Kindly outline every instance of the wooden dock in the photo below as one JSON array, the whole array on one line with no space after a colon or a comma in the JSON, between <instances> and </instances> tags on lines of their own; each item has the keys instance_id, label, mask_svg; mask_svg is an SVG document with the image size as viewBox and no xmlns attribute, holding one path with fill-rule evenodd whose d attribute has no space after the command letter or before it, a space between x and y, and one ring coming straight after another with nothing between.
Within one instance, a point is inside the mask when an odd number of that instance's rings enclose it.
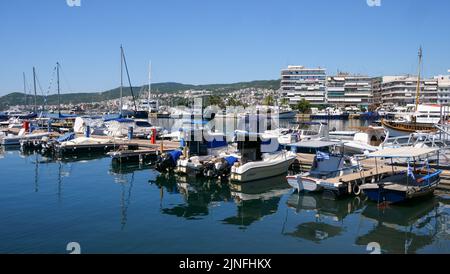
<instances>
[{"instance_id":1,"label":"wooden dock","mask_svg":"<svg viewBox=\"0 0 450 274\"><path fill-rule=\"evenodd\" d=\"M120 149L115 151L111 151L107 153L114 161L123 162L142 162L150 160L155 159L157 155L175 150L179 148L179 143L171 141L159 141L155 144L151 144L139 145L137 149Z\"/></svg>"}]
</instances>

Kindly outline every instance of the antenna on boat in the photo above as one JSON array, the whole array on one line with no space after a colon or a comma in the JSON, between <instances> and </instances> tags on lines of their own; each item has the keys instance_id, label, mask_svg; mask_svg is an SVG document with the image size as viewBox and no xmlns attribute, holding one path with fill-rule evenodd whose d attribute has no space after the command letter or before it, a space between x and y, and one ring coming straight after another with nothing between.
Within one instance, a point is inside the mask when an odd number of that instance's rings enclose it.
<instances>
[{"instance_id":1,"label":"antenna on boat","mask_svg":"<svg viewBox=\"0 0 450 274\"><path fill-rule=\"evenodd\" d=\"M148 107L148 111L150 115L151 109L150 101L151 99L151 72L152 64L150 59L149 64L149 70L148 81L149 79L148 86L148 103L147 101Z\"/></svg>"},{"instance_id":2,"label":"antenna on boat","mask_svg":"<svg viewBox=\"0 0 450 274\"><path fill-rule=\"evenodd\" d=\"M23 72L23 83L25 99L25 108L28 109L27 91L26 86L26 79L25 72Z\"/></svg>"},{"instance_id":3,"label":"antenna on boat","mask_svg":"<svg viewBox=\"0 0 450 274\"><path fill-rule=\"evenodd\" d=\"M122 117L123 101L122 96L123 98L123 49L122 45L120 45L121 53L121 58L120 56L121 61L120 72L121 76L120 77L120 107L119 112L121 117Z\"/></svg>"},{"instance_id":4,"label":"antenna on boat","mask_svg":"<svg viewBox=\"0 0 450 274\"><path fill-rule=\"evenodd\" d=\"M60 66L59 62L56 63L57 75L57 84L58 100L58 114L60 118L61 116L61 110L60 103L61 105L60 98L60 87L59 70Z\"/></svg>"},{"instance_id":5,"label":"antenna on boat","mask_svg":"<svg viewBox=\"0 0 450 274\"><path fill-rule=\"evenodd\" d=\"M37 99L36 82L36 76L35 67L33 67L33 74L34 90L34 113L37 113Z\"/></svg>"},{"instance_id":6,"label":"antenna on boat","mask_svg":"<svg viewBox=\"0 0 450 274\"><path fill-rule=\"evenodd\" d=\"M419 50L418 55L419 59L418 68L418 75L416 91L415 109L416 112L418 109L420 94L420 86L421 72L422 56L422 47L420 47Z\"/></svg>"}]
</instances>

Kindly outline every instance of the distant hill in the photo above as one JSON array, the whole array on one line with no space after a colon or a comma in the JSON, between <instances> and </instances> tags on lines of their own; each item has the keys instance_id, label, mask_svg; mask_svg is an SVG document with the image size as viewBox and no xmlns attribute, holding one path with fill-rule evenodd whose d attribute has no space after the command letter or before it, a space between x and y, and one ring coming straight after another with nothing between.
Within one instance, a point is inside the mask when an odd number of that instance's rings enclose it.
<instances>
[{"instance_id":1,"label":"distant hill","mask_svg":"<svg viewBox=\"0 0 450 274\"><path fill-rule=\"evenodd\" d=\"M280 85L280 80L257 80L259 81L243 82L228 84L191 85L172 82L160 83L152 84L152 91L155 93L172 93L187 90L210 90L214 92L230 92L246 88L256 88L279 89ZM106 91L95 93L61 93L61 104L72 104L96 102L120 98L120 89L118 88ZM20 105L24 105L27 99L28 104L34 104L34 96L28 95L26 99L24 94L19 92L16 92L0 97L0 110L4 110L11 106ZM55 93L51 95L47 96L47 105L55 105L58 101L58 97ZM147 90L147 86L143 86L141 87L133 87L133 91L136 95L142 90ZM123 96L131 96L130 88L123 87ZM44 96L37 96L37 104L42 105L44 101Z\"/></svg>"}]
</instances>

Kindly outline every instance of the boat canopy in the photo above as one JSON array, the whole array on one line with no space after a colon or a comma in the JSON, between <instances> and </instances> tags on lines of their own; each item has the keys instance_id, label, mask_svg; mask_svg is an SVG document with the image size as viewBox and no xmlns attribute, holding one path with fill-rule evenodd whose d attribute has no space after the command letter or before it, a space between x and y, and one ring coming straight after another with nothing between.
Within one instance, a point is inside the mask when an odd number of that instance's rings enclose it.
<instances>
[{"instance_id":1,"label":"boat canopy","mask_svg":"<svg viewBox=\"0 0 450 274\"><path fill-rule=\"evenodd\" d=\"M405 147L401 147L397 148L387 148L374 152L370 153L366 156L376 158L411 158L418 157L432 153L436 152L439 149L435 148L425 148Z\"/></svg>"},{"instance_id":2,"label":"boat canopy","mask_svg":"<svg viewBox=\"0 0 450 274\"><path fill-rule=\"evenodd\" d=\"M318 140L307 140L298 142L295 143L289 144L286 146L293 147L298 147L317 148L329 147L334 146L340 144L341 142L324 141Z\"/></svg>"}]
</instances>

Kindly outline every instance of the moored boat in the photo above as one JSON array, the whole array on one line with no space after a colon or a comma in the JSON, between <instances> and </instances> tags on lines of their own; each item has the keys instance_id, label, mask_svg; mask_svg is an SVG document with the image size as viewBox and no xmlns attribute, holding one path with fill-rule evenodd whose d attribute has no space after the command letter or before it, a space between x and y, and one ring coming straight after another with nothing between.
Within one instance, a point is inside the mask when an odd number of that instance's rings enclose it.
<instances>
[{"instance_id":1,"label":"moored boat","mask_svg":"<svg viewBox=\"0 0 450 274\"><path fill-rule=\"evenodd\" d=\"M422 168L416 168L416 162L423 158L427 159L429 155L436 153L437 148L421 148L402 147L398 148L388 148L375 152L369 154L368 157L378 159L382 158L385 159L405 159L409 165L406 171L395 172L393 168L392 173L375 183L364 184L360 187L370 200L380 203L384 202L389 203L398 203L403 202L417 198L432 195L440 181L440 175L442 171L430 168L426 161ZM410 166L411 161L414 166Z\"/></svg>"}]
</instances>

